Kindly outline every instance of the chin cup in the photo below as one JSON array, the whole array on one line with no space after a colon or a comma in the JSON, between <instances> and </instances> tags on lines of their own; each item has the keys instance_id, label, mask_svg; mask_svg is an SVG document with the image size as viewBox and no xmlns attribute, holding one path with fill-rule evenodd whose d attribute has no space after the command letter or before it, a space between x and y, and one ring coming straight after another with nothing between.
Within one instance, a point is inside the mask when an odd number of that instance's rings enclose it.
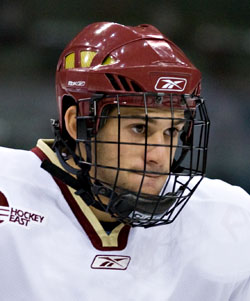
<instances>
[{"instance_id":1,"label":"chin cup","mask_svg":"<svg viewBox=\"0 0 250 301\"><path fill-rule=\"evenodd\" d=\"M148 221L152 220L153 222L155 217L159 218L165 215L169 209L173 206L184 190L180 188L177 192L173 193L168 193L163 196L158 196L147 194L140 194L140 197L135 193L127 191L119 194L113 191L106 186L98 185L95 185L94 193L108 197L110 200L109 204L106 207L106 211L110 212L115 217L119 218L128 223L133 223L140 220Z\"/></svg>"},{"instance_id":2,"label":"chin cup","mask_svg":"<svg viewBox=\"0 0 250 301\"><path fill-rule=\"evenodd\" d=\"M143 194L139 197L133 193L123 193L119 195L115 195L112 199L108 209L115 215L117 215L123 218L128 218L135 219L140 216L140 218L145 217L145 219L152 219L156 216L164 215L172 206L175 202L177 198L180 193L174 193L176 194L169 193L163 196L154 196Z\"/></svg>"}]
</instances>

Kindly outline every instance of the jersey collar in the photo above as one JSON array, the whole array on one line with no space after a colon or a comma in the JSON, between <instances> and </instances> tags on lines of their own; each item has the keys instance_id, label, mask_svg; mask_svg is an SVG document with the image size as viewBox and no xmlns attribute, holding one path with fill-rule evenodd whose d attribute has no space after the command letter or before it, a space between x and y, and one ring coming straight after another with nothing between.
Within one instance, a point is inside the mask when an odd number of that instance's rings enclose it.
<instances>
[{"instance_id":1,"label":"jersey collar","mask_svg":"<svg viewBox=\"0 0 250 301\"><path fill-rule=\"evenodd\" d=\"M78 221L90 239L92 244L96 249L101 250L121 250L125 248L127 244L127 241L130 228L128 225L120 224L113 229L110 234L107 234L99 221L94 214L89 206L88 207L81 197L75 194L75 190L71 187L65 184L57 178L53 177L56 183L60 189L64 197ZM37 155L42 161L46 159L49 160L58 167L64 170L59 161L55 152L51 148L53 144L54 140L50 139L39 139L35 148L34 147L31 151Z\"/></svg>"}]
</instances>

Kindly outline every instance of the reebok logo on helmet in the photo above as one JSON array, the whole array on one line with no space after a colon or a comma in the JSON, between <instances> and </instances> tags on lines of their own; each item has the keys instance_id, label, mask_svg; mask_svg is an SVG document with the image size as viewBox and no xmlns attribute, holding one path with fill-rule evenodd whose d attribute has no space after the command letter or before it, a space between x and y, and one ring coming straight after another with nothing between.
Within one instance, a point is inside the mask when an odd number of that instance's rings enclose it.
<instances>
[{"instance_id":1,"label":"reebok logo on helmet","mask_svg":"<svg viewBox=\"0 0 250 301\"><path fill-rule=\"evenodd\" d=\"M185 88L187 83L187 79L183 78L169 77L160 77L157 81L155 86L155 90L160 91L179 92L185 91L184 90Z\"/></svg>"},{"instance_id":2,"label":"reebok logo on helmet","mask_svg":"<svg viewBox=\"0 0 250 301\"><path fill-rule=\"evenodd\" d=\"M85 81L68 81L68 86L84 86L85 85Z\"/></svg>"}]
</instances>

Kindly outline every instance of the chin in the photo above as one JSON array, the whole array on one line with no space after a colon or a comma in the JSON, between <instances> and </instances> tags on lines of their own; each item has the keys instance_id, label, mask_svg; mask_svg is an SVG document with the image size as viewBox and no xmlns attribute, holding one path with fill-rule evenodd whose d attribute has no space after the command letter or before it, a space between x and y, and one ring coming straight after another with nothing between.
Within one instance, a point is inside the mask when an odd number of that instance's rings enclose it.
<instances>
[{"instance_id":1,"label":"chin","mask_svg":"<svg viewBox=\"0 0 250 301\"><path fill-rule=\"evenodd\" d=\"M145 194L158 195L159 195L159 194L161 190L162 189L158 189L155 187L144 187L146 188L142 188L141 192Z\"/></svg>"}]
</instances>

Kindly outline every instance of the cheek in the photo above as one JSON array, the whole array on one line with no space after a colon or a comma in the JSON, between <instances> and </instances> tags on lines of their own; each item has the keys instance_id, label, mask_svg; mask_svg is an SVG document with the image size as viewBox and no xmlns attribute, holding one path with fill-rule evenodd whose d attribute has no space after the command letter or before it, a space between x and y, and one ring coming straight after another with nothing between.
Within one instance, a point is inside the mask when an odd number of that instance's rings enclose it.
<instances>
[{"instance_id":1,"label":"cheek","mask_svg":"<svg viewBox=\"0 0 250 301\"><path fill-rule=\"evenodd\" d=\"M115 167L117 164L117 159L116 161L117 156L116 149L115 145L111 144L108 144L100 143L96 145L96 150L92 147L92 160L93 164L95 164L103 166ZM103 167L99 167L95 168L93 165L90 172L92 176L96 177L100 180L107 182L113 178L115 173L115 171L111 169Z\"/></svg>"},{"instance_id":2,"label":"cheek","mask_svg":"<svg viewBox=\"0 0 250 301\"><path fill-rule=\"evenodd\" d=\"M96 159L96 163L100 165L104 165L108 166L115 167L117 168L120 163L120 168L131 168L131 166L136 165L141 160L143 160L144 156L144 147L129 145L120 145L120 149L117 144L106 144L104 143L102 144L97 145ZM95 162L95 153L94 149L92 154L93 158L93 162ZM111 172L111 170L109 169L105 169L109 172Z\"/></svg>"},{"instance_id":3,"label":"cheek","mask_svg":"<svg viewBox=\"0 0 250 301\"><path fill-rule=\"evenodd\" d=\"M144 146L126 145L122 145L120 148L120 166L123 168L129 168L137 166L141 166L141 165L144 160L145 147Z\"/></svg>"},{"instance_id":4,"label":"cheek","mask_svg":"<svg viewBox=\"0 0 250 301\"><path fill-rule=\"evenodd\" d=\"M114 162L117 157L117 147L115 144L111 144L99 143L101 144L97 144L96 152L96 156L97 164L109 165L113 165L112 163ZM93 152L94 153L95 153L94 149ZM95 158L94 156L93 158Z\"/></svg>"}]
</instances>

